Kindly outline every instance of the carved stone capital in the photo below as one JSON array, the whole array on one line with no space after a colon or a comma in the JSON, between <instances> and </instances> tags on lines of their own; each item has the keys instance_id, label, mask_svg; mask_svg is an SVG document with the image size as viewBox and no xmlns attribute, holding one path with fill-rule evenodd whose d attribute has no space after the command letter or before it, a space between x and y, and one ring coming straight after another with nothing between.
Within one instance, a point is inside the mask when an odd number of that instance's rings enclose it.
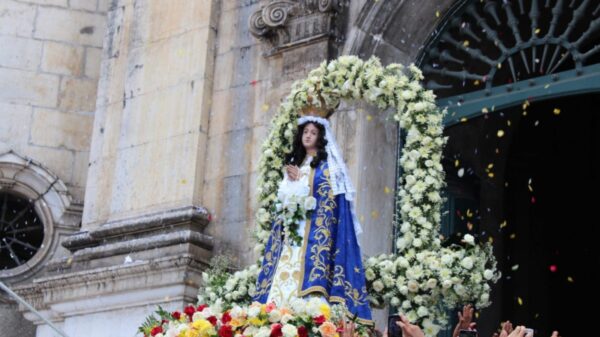
<instances>
[{"instance_id":1,"label":"carved stone capital","mask_svg":"<svg viewBox=\"0 0 600 337\"><path fill-rule=\"evenodd\" d=\"M345 0L271 0L259 10L253 13L249 19L249 30L257 38L268 41L272 47L264 55L269 56L279 53L284 50L315 41L325 39L340 39L341 35L335 27L335 19L343 6Z\"/></svg>"}]
</instances>

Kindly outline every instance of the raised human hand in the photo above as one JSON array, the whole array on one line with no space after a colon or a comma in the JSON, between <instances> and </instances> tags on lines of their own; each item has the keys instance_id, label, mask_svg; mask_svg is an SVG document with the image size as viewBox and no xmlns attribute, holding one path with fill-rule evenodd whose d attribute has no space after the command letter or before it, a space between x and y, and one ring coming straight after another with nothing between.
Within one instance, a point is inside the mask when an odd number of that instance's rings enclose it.
<instances>
[{"instance_id":1,"label":"raised human hand","mask_svg":"<svg viewBox=\"0 0 600 337\"><path fill-rule=\"evenodd\" d=\"M527 336L528 337L533 337L529 334L525 335L527 331L525 326L518 326L507 336L510 337L523 337Z\"/></svg>"},{"instance_id":2,"label":"raised human hand","mask_svg":"<svg viewBox=\"0 0 600 337\"><path fill-rule=\"evenodd\" d=\"M400 315L400 319L395 323L401 328L403 333L403 337L425 337L424 333L419 326L411 324L408 319L404 315Z\"/></svg>"},{"instance_id":3,"label":"raised human hand","mask_svg":"<svg viewBox=\"0 0 600 337\"><path fill-rule=\"evenodd\" d=\"M550 336L553 337L560 337L559 332L557 331L553 331L552 335Z\"/></svg>"},{"instance_id":4,"label":"raised human hand","mask_svg":"<svg viewBox=\"0 0 600 337\"><path fill-rule=\"evenodd\" d=\"M501 323L501 331L499 337L508 337L510 333L511 334L513 330L513 326L511 322L510 321L506 321L506 322Z\"/></svg>"},{"instance_id":5,"label":"raised human hand","mask_svg":"<svg viewBox=\"0 0 600 337\"><path fill-rule=\"evenodd\" d=\"M460 333L460 330L475 330L476 323L472 321L473 317L474 309L471 304L468 304L463 306L462 312L458 311L458 322L453 332L453 337L458 337Z\"/></svg>"}]
</instances>

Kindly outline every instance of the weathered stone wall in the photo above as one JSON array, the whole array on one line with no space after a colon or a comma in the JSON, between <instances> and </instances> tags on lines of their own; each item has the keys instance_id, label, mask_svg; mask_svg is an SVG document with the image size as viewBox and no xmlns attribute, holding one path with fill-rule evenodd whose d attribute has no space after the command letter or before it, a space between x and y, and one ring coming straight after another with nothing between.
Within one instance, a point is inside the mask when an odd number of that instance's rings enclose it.
<instances>
[{"instance_id":1,"label":"weathered stone wall","mask_svg":"<svg viewBox=\"0 0 600 337\"><path fill-rule=\"evenodd\" d=\"M106 222L170 210L182 206L199 205L201 200L211 92L213 81L214 48L218 0L178 1L138 1L118 0L108 13L109 25L102 57L103 61L98 93L98 102L94 124L90 160L89 176L87 180L83 226L91 228Z\"/></svg>"},{"instance_id":2,"label":"weathered stone wall","mask_svg":"<svg viewBox=\"0 0 600 337\"><path fill-rule=\"evenodd\" d=\"M83 201L100 63L100 56L105 28L106 14L109 4L108 0L37 0L25 1L5 0L0 3L0 121L0 152L11 150L34 159L46 165L66 183L75 199Z\"/></svg>"}]
</instances>

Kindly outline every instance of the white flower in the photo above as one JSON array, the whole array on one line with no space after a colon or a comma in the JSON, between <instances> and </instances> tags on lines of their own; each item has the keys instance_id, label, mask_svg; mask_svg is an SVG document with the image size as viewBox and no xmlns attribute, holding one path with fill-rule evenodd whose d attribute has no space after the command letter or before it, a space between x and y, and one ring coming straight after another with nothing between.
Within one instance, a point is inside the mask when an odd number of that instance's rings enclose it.
<instances>
[{"instance_id":1,"label":"white flower","mask_svg":"<svg viewBox=\"0 0 600 337\"><path fill-rule=\"evenodd\" d=\"M442 285L444 289L447 289L451 287L453 283L451 280L447 279L446 279L442 281Z\"/></svg>"},{"instance_id":2,"label":"white flower","mask_svg":"<svg viewBox=\"0 0 600 337\"><path fill-rule=\"evenodd\" d=\"M402 303L402 308L406 309L411 308L411 302L408 300L404 300Z\"/></svg>"},{"instance_id":3,"label":"white flower","mask_svg":"<svg viewBox=\"0 0 600 337\"><path fill-rule=\"evenodd\" d=\"M465 234L463 239L467 244L474 245L474 238L473 236L469 234Z\"/></svg>"},{"instance_id":4,"label":"white flower","mask_svg":"<svg viewBox=\"0 0 600 337\"><path fill-rule=\"evenodd\" d=\"M284 324L282 328L282 332L284 337L295 337L297 334L297 328L294 326L290 324Z\"/></svg>"},{"instance_id":5,"label":"white flower","mask_svg":"<svg viewBox=\"0 0 600 337\"><path fill-rule=\"evenodd\" d=\"M307 210L314 210L316 207L316 198L309 196L304 201L304 208Z\"/></svg>"},{"instance_id":6,"label":"white flower","mask_svg":"<svg viewBox=\"0 0 600 337\"><path fill-rule=\"evenodd\" d=\"M384 284L380 280L376 280L378 281L373 282L373 289L378 292L381 292L384 288Z\"/></svg>"},{"instance_id":7,"label":"white flower","mask_svg":"<svg viewBox=\"0 0 600 337\"><path fill-rule=\"evenodd\" d=\"M448 254L444 254L441 259L442 263L446 265L450 265L453 262L454 258L452 255Z\"/></svg>"},{"instance_id":8,"label":"white flower","mask_svg":"<svg viewBox=\"0 0 600 337\"><path fill-rule=\"evenodd\" d=\"M486 280L491 280L494 276L494 274L492 270L487 269L485 270L483 275Z\"/></svg>"},{"instance_id":9,"label":"white flower","mask_svg":"<svg viewBox=\"0 0 600 337\"><path fill-rule=\"evenodd\" d=\"M266 327L261 327L258 332L257 331L254 335L254 337L269 337L271 333L270 328Z\"/></svg>"},{"instance_id":10,"label":"white flower","mask_svg":"<svg viewBox=\"0 0 600 337\"><path fill-rule=\"evenodd\" d=\"M392 297L391 301L390 299L390 304L395 307L397 307L400 303L400 299L397 297Z\"/></svg>"},{"instance_id":11,"label":"white flower","mask_svg":"<svg viewBox=\"0 0 600 337\"><path fill-rule=\"evenodd\" d=\"M283 315L281 319L281 323L286 324L291 320L295 318L291 315L286 313L286 314Z\"/></svg>"},{"instance_id":12,"label":"white flower","mask_svg":"<svg viewBox=\"0 0 600 337\"><path fill-rule=\"evenodd\" d=\"M274 323L278 322L282 319L280 311L276 309L274 309L268 314L268 318L269 322Z\"/></svg>"},{"instance_id":13,"label":"white flower","mask_svg":"<svg viewBox=\"0 0 600 337\"><path fill-rule=\"evenodd\" d=\"M411 322L415 322L418 318L418 317L417 313L413 310L411 310L406 313L406 315L407 319Z\"/></svg>"},{"instance_id":14,"label":"white flower","mask_svg":"<svg viewBox=\"0 0 600 337\"><path fill-rule=\"evenodd\" d=\"M422 306L420 306L417 311L418 316L421 317L427 316L429 313L428 309L426 307Z\"/></svg>"},{"instance_id":15,"label":"white flower","mask_svg":"<svg viewBox=\"0 0 600 337\"><path fill-rule=\"evenodd\" d=\"M465 257L461 262L461 266L462 266L466 269L470 270L473 266L473 259L469 256L467 257Z\"/></svg>"},{"instance_id":16,"label":"white flower","mask_svg":"<svg viewBox=\"0 0 600 337\"><path fill-rule=\"evenodd\" d=\"M489 301L489 294L487 293L483 293L480 298L481 300L481 302L486 303Z\"/></svg>"},{"instance_id":17,"label":"white flower","mask_svg":"<svg viewBox=\"0 0 600 337\"><path fill-rule=\"evenodd\" d=\"M431 289L434 289L437 285L437 280L433 278L432 278L427 281L427 287Z\"/></svg>"},{"instance_id":18,"label":"white flower","mask_svg":"<svg viewBox=\"0 0 600 337\"><path fill-rule=\"evenodd\" d=\"M260 313L260 309L261 310L259 306L251 306L248 310L248 317L253 318L253 317L257 317Z\"/></svg>"},{"instance_id":19,"label":"white flower","mask_svg":"<svg viewBox=\"0 0 600 337\"><path fill-rule=\"evenodd\" d=\"M416 247L421 247L422 243L422 240L418 238L417 238L413 240L413 246Z\"/></svg>"},{"instance_id":20,"label":"white flower","mask_svg":"<svg viewBox=\"0 0 600 337\"><path fill-rule=\"evenodd\" d=\"M375 274L372 269L368 268L365 272L365 277L368 281L372 281L375 277Z\"/></svg>"},{"instance_id":21,"label":"white flower","mask_svg":"<svg viewBox=\"0 0 600 337\"><path fill-rule=\"evenodd\" d=\"M419 290L419 286L417 282L414 280L409 280L407 284L408 288L409 291L413 292L417 292Z\"/></svg>"}]
</instances>

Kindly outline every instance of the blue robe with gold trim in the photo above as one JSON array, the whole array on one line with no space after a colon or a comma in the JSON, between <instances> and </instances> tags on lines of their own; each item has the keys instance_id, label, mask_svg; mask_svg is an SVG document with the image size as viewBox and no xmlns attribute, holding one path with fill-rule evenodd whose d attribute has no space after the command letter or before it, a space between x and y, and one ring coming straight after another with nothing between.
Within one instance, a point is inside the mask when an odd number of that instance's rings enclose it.
<instances>
[{"instance_id":1,"label":"blue robe with gold trim","mask_svg":"<svg viewBox=\"0 0 600 337\"><path fill-rule=\"evenodd\" d=\"M350 203L346 199L344 194L334 195L330 185L328 165L326 161L322 161L314 170L314 179L310 182L312 194L317 200L317 206L306 223L301 253L302 257L303 271L300 276L300 282L299 298L312 293L320 293L331 303L344 303L352 315L357 315L360 321L367 323L372 322L361 255L356 236L353 223ZM281 221L275 220L272 225L270 236L267 243L257 282L257 291L254 300L263 303L267 301L283 245L283 227Z\"/></svg>"}]
</instances>

